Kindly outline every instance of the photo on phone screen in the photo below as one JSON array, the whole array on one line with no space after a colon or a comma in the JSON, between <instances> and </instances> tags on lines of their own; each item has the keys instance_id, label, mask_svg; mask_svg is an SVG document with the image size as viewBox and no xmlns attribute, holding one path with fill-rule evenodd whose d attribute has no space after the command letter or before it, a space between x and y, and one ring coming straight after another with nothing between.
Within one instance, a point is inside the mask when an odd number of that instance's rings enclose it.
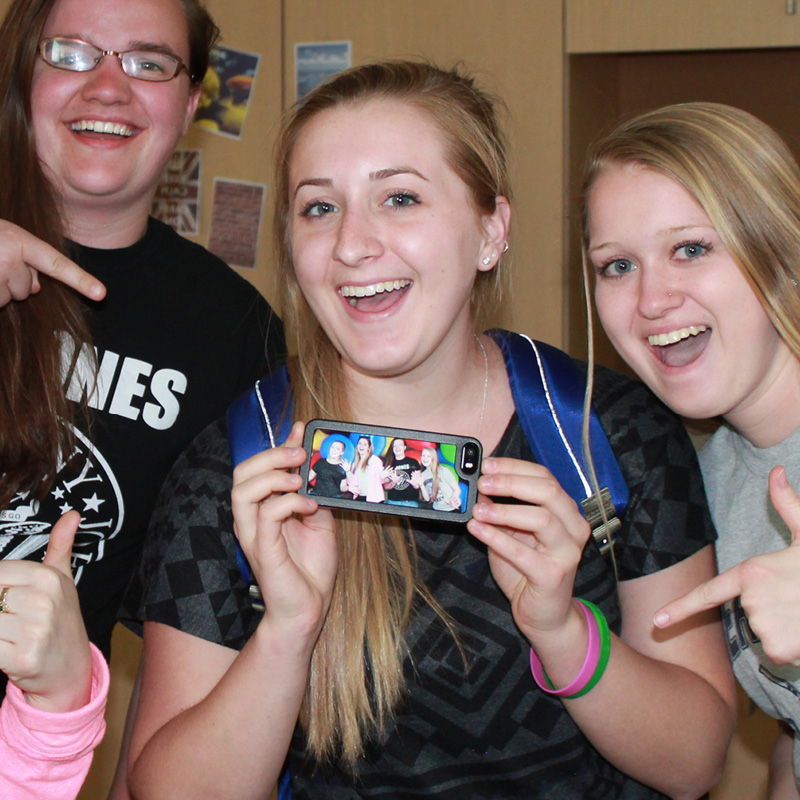
<instances>
[{"instance_id":1,"label":"photo on phone screen","mask_svg":"<svg viewBox=\"0 0 800 800\"><path fill-rule=\"evenodd\" d=\"M423 431L314 419L305 427L304 448L309 456L300 471L303 483L300 493L312 497L325 506L463 523L471 518L471 510L476 500L482 453L481 444L477 439Z\"/></svg>"}]
</instances>

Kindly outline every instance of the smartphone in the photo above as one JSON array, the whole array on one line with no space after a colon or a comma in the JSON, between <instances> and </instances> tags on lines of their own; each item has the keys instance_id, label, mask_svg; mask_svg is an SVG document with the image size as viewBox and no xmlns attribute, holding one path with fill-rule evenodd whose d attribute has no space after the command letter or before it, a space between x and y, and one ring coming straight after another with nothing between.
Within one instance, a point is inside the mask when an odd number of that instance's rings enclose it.
<instances>
[{"instance_id":1,"label":"smartphone","mask_svg":"<svg viewBox=\"0 0 800 800\"><path fill-rule=\"evenodd\" d=\"M464 523L472 517L471 511L477 496L477 482L480 472L482 449L480 442L474 438L416 430L316 419L306 425L303 447L309 455L299 471L304 483L299 493L312 497L322 506Z\"/></svg>"}]
</instances>

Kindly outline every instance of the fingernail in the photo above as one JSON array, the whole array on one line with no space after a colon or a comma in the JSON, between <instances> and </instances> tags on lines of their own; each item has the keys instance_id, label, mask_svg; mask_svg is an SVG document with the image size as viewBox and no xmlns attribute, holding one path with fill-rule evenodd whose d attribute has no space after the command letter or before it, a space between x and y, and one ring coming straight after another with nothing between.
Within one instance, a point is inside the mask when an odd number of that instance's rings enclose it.
<instances>
[{"instance_id":1,"label":"fingernail","mask_svg":"<svg viewBox=\"0 0 800 800\"><path fill-rule=\"evenodd\" d=\"M659 611L654 615L653 622L655 626L660 628L668 625L670 620L668 614L663 611Z\"/></svg>"}]
</instances>

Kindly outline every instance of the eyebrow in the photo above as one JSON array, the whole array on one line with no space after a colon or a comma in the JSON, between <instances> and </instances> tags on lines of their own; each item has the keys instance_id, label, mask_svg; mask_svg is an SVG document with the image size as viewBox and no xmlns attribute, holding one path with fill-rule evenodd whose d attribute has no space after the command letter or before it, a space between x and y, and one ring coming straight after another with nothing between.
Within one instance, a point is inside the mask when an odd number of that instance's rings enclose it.
<instances>
[{"instance_id":1,"label":"eyebrow","mask_svg":"<svg viewBox=\"0 0 800 800\"><path fill-rule=\"evenodd\" d=\"M175 50L165 43L138 40L129 42L127 47L122 51L113 51L116 52L126 52L132 50L157 52L169 55L182 61L183 59L179 56ZM57 38L71 39L85 42L101 50L108 49L99 46L89 38L82 34L59 34Z\"/></svg>"},{"instance_id":2,"label":"eyebrow","mask_svg":"<svg viewBox=\"0 0 800 800\"><path fill-rule=\"evenodd\" d=\"M369 173L369 180L374 181L385 180L397 175L406 174L414 175L427 182L430 180L420 172L414 168L409 166L399 166L401 167L386 168ZM294 193L294 197L303 186L315 186L329 188L333 186L333 181L328 178L309 178L301 181L297 184Z\"/></svg>"},{"instance_id":3,"label":"eyebrow","mask_svg":"<svg viewBox=\"0 0 800 800\"><path fill-rule=\"evenodd\" d=\"M716 230L712 224L689 224L663 229L657 232L655 236L668 235L672 235L682 233L683 231L701 229L712 230L716 232ZM607 247L615 247L618 243L610 242L605 242L589 248L587 252L592 253Z\"/></svg>"},{"instance_id":4,"label":"eyebrow","mask_svg":"<svg viewBox=\"0 0 800 800\"><path fill-rule=\"evenodd\" d=\"M130 43L129 49L134 50L139 50L159 52L175 57L182 61L183 60L168 44L161 42L136 41Z\"/></svg>"},{"instance_id":5,"label":"eyebrow","mask_svg":"<svg viewBox=\"0 0 800 800\"><path fill-rule=\"evenodd\" d=\"M398 167L384 169L369 173L370 180L384 180L395 176L399 174L412 174L427 182L429 181L422 173L410 166L402 166Z\"/></svg>"}]
</instances>

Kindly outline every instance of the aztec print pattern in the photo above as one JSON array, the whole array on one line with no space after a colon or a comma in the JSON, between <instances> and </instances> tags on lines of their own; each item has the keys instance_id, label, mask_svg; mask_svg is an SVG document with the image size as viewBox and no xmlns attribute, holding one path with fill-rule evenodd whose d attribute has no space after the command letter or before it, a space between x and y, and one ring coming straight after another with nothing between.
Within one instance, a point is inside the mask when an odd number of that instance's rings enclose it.
<instances>
[{"instance_id":1,"label":"aztec print pattern","mask_svg":"<svg viewBox=\"0 0 800 800\"><path fill-rule=\"evenodd\" d=\"M408 634L407 693L390 731L370 744L355 779L335 764L321 767L304 758L301 732L297 733L290 752L294 798L409 798L433 796L447 800L526 798L661 798L660 794L628 778L602 759L572 721L560 700L538 690L530 674L527 643L514 626L507 601L491 578L484 546L465 534L463 526L416 522L414 531L422 574L433 594L455 622L461 647L428 607L419 607ZM163 492L135 596L146 578L150 585L140 614L218 643L239 650L258 623L235 563L229 495L231 482L224 423L210 427L178 462ZM639 384L605 370L598 371L594 402L632 493L615 550L621 580L664 569L714 540L694 452L678 421ZM575 594L596 602L618 634L621 622L613 570L590 540L577 574ZM532 459L515 417L494 454Z\"/></svg>"}]
</instances>

